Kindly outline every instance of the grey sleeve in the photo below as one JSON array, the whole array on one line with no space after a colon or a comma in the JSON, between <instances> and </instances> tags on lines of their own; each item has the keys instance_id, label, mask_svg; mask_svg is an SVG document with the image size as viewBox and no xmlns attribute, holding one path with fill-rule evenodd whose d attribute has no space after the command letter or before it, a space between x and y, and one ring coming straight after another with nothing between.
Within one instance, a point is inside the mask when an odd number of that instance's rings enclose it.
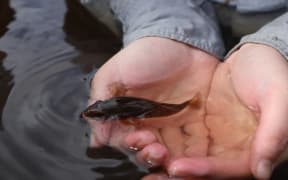
<instances>
[{"instance_id":1,"label":"grey sleeve","mask_svg":"<svg viewBox=\"0 0 288 180\"><path fill-rule=\"evenodd\" d=\"M147 1L139 0L106 0L110 8L114 15L122 24L123 40L124 46L126 46L133 41L143 37L152 36L167 38L182 42L203 50L219 58L223 57L224 52L224 48L215 18L212 6L207 1L199 0L145 0Z\"/></svg>"},{"instance_id":2,"label":"grey sleeve","mask_svg":"<svg viewBox=\"0 0 288 180\"><path fill-rule=\"evenodd\" d=\"M281 16L264 26L256 32L255 33L244 36L238 44L228 53L227 57L236 50L240 48L243 44L248 43L258 43L267 45L272 47L276 49L287 59L288 59L288 12Z\"/></svg>"}]
</instances>

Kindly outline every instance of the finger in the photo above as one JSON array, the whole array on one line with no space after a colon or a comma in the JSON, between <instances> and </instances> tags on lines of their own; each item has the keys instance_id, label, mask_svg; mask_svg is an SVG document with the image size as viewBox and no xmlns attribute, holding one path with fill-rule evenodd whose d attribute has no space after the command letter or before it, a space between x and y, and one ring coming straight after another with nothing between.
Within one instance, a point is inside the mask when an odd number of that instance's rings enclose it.
<instances>
[{"instance_id":1,"label":"finger","mask_svg":"<svg viewBox=\"0 0 288 180\"><path fill-rule=\"evenodd\" d=\"M168 173L164 173L165 172L161 173L156 173L150 174L142 178L141 180L207 180L206 178L204 179L205 178L193 177L186 177L184 178L170 177L166 174Z\"/></svg>"},{"instance_id":2,"label":"finger","mask_svg":"<svg viewBox=\"0 0 288 180\"><path fill-rule=\"evenodd\" d=\"M94 148L100 147L104 145L107 145L109 141L110 135L110 130L112 126L113 125L109 122L101 122L89 119L87 119L87 120L91 127L90 142L90 147L96 147Z\"/></svg>"},{"instance_id":3,"label":"finger","mask_svg":"<svg viewBox=\"0 0 288 180\"><path fill-rule=\"evenodd\" d=\"M159 166L164 165L165 161L166 161L166 157L168 157L168 151L166 147L159 143L155 142L146 146L140 151L136 154L137 160L142 164L149 167L155 167Z\"/></svg>"},{"instance_id":4,"label":"finger","mask_svg":"<svg viewBox=\"0 0 288 180\"><path fill-rule=\"evenodd\" d=\"M164 127L166 128L162 128L160 131L161 136L164 143L168 149L172 157L178 157L182 156L185 148L185 146L184 142L185 138L182 132L181 128L177 127Z\"/></svg>"},{"instance_id":5,"label":"finger","mask_svg":"<svg viewBox=\"0 0 288 180\"><path fill-rule=\"evenodd\" d=\"M172 161L167 168L169 175L179 177L185 177L189 176L200 177L211 177L215 178L226 179L232 177L235 179L238 177L241 178L249 176L250 172L248 154L247 156L237 160L233 159L226 159L215 157L203 157L187 158L183 158L176 160Z\"/></svg>"},{"instance_id":6,"label":"finger","mask_svg":"<svg viewBox=\"0 0 288 180\"><path fill-rule=\"evenodd\" d=\"M272 172L273 167L281 153L284 151L287 146L288 134L287 118L288 112L288 100L282 98L288 96L275 97L273 94L273 99L271 98L264 102L261 108L262 113L260 119L260 123L258 128L256 132L252 147L251 162L251 169L255 177L259 179L268 179Z\"/></svg>"},{"instance_id":7,"label":"finger","mask_svg":"<svg viewBox=\"0 0 288 180\"><path fill-rule=\"evenodd\" d=\"M114 61L109 61L103 65L95 75L92 80L91 83L90 95L89 104L93 103L97 100L103 100L111 97L116 95L123 89L119 72L117 66Z\"/></svg>"},{"instance_id":8,"label":"finger","mask_svg":"<svg viewBox=\"0 0 288 180\"><path fill-rule=\"evenodd\" d=\"M144 147L157 141L156 137L155 136L151 131L145 130L141 130L137 131L129 133L125 139L124 144L125 142L124 146L125 146L129 149L133 151L138 151L143 149Z\"/></svg>"},{"instance_id":9,"label":"finger","mask_svg":"<svg viewBox=\"0 0 288 180\"><path fill-rule=\"evenodd\" d=\"M166 175L168 174L162 173L153 173L155 174L150 174L142 178L141 180L169 180L171 179ZM174 179L172 179L170 180L175 180L178 178Z\"/></svg>"}]
</instances>

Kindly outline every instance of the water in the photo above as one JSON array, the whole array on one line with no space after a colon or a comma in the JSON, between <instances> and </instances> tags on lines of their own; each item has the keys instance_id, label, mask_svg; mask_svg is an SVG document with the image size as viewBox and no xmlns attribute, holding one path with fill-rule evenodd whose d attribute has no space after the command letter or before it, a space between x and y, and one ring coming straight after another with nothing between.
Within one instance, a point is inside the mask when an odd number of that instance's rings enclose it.
<instances>
[{"instance_id":1,"label":"water","mask_svg":"<svg viewBox=\"0 0 288 180\"><path fill-rule=\"evenodd\" d=\"M137 180L144 175L125 156L113 149L105 148L96 151L87 149L89 140L89 126L79 120L79 114L85 108L89 93L86 84L86 76L94 68L100 67L103 63L121 47L120 40L107 29L88 14L75 0L10 0L0 0L0 61L0 111L1 117L0 144L0 180L89 180L102 179L109 180L118 179ZM287 173L285 167L276 172L273 179L287 179Z\"/></svg>"},{"instance_id":2,"label":"water","mask_svg":"<svg viewBox=\"0 0 288 180\"><path fill-rule=\"evenodd\" d=\"M85 82L87 74L94 68L98 67L121 47L120 41L103 26L96 21L74 1L48 0L10 0L10 8L7 1L1 0L0 8L1 26L0 32L2 36L0 40L0 94L0 107L2 112L0 138L0 180L32 180L36 179L49 180L69 180L122 179L139 179L143 174L127 160L125 156L114 150L107 148L87 153L89 138L89 126L79 120L79 114L85 108L89 93Z\"/></svg>"}]
</instances>

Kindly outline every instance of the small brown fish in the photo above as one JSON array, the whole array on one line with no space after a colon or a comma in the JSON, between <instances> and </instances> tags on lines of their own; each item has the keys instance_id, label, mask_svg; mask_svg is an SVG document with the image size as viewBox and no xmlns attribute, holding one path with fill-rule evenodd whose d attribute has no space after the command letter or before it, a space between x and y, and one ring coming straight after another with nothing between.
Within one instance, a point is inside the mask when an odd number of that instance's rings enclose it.
<instances>
[{"instance_id":1,"label":"small brown fish","mask_svg":"<svg viewBox=\"0 0 288 180\"><path fill-rule=\"evenodd\" d=\"M198 98L192 98L192 100L187 101L180 104L173 104L161 103L141 98L124 96L122 97L114 97L104 101L99 100L82 112L81 116L88 117L97 120L113 120L120 119L118 120L133 119L139 119L155 117L159 117L172 115L184 109L187 105L191 104L195 104Z\"/></svg>"}]
</instances>

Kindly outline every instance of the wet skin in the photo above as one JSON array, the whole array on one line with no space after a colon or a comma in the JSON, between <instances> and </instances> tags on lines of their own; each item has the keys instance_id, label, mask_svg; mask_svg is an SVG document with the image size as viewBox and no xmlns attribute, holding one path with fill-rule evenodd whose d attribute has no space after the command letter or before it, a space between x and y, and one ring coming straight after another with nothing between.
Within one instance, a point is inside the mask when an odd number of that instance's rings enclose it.
<instances>
[{"instance_id":1,"label":"wet skin","mask_svg":"<svg viewBox=\"0 0 288 180\"><path fill-rule=\"evenodd\" d=\"M131 159L136 161L136 163L148 166L161 166L171 175L189 176L189 171L199 176L212 175L230 177L252 175L248 165L250 149L250 144L257 124L253 113L245 106L241 102L236 95L230 80L229 64L221 63L211 56L181 44L174 46L175 42L165 40L165 53L150 47L151 40L143 39L126 48L106 63L97 73L92 83L90 104L116 96L129 96L150 99L157 102L172 104L179 104L194 97L198 92L200 104L197 108L188 106L178 113L165 117L148 118L135 124L128 124L121 121L107 121L103 122L87 119L92 127L91 145L99 147L104 144L117 148L131 155L129 149L133 151ZM177 52L175 56L166 53L175 51L177 47ZM150 66L158 62L163 66ZM157 46L162 46L162 39ZM146 49L150 49L148 53L142 50ZM129 50L132 54L125 53ZM137 48L141 43L141 49ZM180 55L186 55L182 59ZM160 52L161 58L157 57ZM181 169L180 173L177 169Z\"/></svg>"},{"instance_id":2,"label":"wet skin","mask_svg":"<svg viewBox=\"0 0 288 180\"><path fill-rule=\"evenodd\" d=\"M245 175L249 176L248 162L250 145L257 125L256 118L252 111L242 104L235 93L231 82L229 69L226 64L219 64L211 82L210 91L207 97L202 97L202 102L197 101L199 98L197 94L189 101L179 104L170 104L155 102L141 98L129 97L117 97L111 98L105 101L98 101L87 108L83 113L86 118L92 118L92 120L105 121L110 120L115 121L115 124L127 126L133 126L139 132L128 136L128 143L131 149L138 150L145 145L138 145L140 136L146 135L156 141L150 134L152 132L156 134L157 140L164 144L168 148L168 153L162 147L158 147L160 151L174 158L187 158L196 157L194 158L211 157L212 162L214 158L223 159L223 162L237 160L240 156L243 161L234 165L239 167L239 176ZM161 156L159 159L151 159L141 163L150 166L157 166L161 162L170 161ZM135 105L145 106L139 109L136 107L136 111L128 113L126 107ZM124 120L128 118L133 121L127 124ZM228 166L222 171L227 171ZM186 106L191 103L194 106ZM172 108L171 112L167 107ZM146 116L147 112L151 113ZM154 107L154 115L152 111ZM148 156L144 154L142 157ZM246 168L243 164L247 164Z\"/></svg>"}]
</instances>

